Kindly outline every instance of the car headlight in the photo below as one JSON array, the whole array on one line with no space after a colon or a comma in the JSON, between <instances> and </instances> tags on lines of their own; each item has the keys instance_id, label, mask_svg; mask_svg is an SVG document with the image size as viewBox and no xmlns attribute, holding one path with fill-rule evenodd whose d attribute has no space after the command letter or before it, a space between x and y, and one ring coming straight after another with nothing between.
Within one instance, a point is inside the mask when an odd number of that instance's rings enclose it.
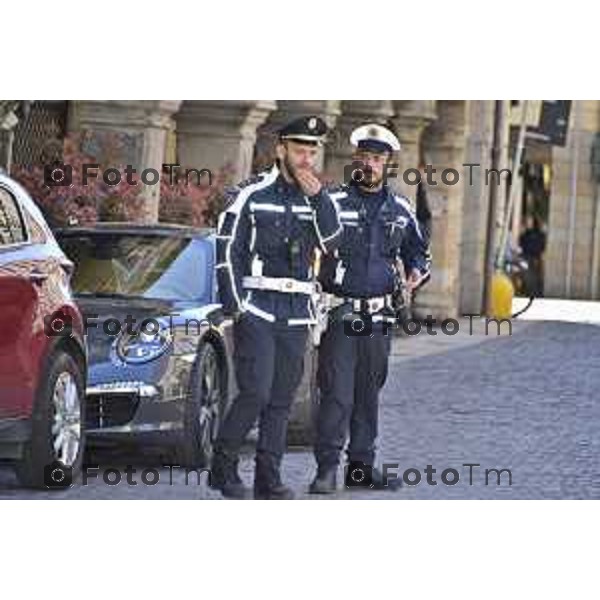
<instances>
[{"instance_id":1,"label":"car headlight","mask_svg":"<svg viewBox=\"0 0 600 600\"><path fill-rule=\"evenodd\" d=\"M133 364L145 363L154 360L163 354L172 344L172 336L168 327L161 325L157 331L147 331L139 329L132 333L124 333L117 338L114 345L114 351L118 359L123 362Z\"/></svg>"}]
</instances>

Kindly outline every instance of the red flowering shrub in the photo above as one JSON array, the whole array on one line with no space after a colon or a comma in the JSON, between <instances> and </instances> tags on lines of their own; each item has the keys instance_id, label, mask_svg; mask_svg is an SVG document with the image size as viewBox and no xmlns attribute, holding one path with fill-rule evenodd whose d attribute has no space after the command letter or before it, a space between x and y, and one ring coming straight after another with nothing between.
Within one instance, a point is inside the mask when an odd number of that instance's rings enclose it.
<instances>
[{"instance_id":1,"label":"red flowering shrub","mask_svg":"<svg viewBox=\"0 0 600 600\"><path fill-rule=\"evenodd\" d=\"M100 220L109 221L122 220L138 220L144 200L140 197L140 186L129 185L123 175L119 184L111 185L106 184L102 177L89 177L86 186L82 182L83 165L98 163L97 158L81 153L79 139L76 135L65 138L63 159L64 173L70 180L69 185L48 185L45 180L45 165L35 164L31 165L12 165L11 176L23 185L40 207L51 226L56 227L71 224L91 225ZM124 166L106 165L117 168L123 174ZM98 175L102 170L104 165L100 165ZM137 181L134 174L132 180Z\"/></svg>"},{"instance_id":2,"label":"red flowering shrub","mask_svg":"<svg viewBox=\"0 0 600 600\"><path fill-rule=\"evenodd\" d=\"M128 184L124 166L113 162L119 155L119 134L103 132L102 137L95 140L100 146L102 157L92 156L82 151L82 141L89 141L89 135L67 137L64 142L63 162L71 178L70 185L47 185L45 178L45 165L12 165L11 176L21 183L39 205L51 227L58 227L75 224L92 225L99 221L141 221L143 217L144 201L139 173L131 174L129 179L138 185ZM226 186L230 183L233 176L233 169L227 165L211 175L211 181L205 173L198 182L196 175L191 171L186 182L185 170L179 170L179 181L165 173L161 174L160 187L159 221L199 227L211 227L216 225L217 217L223 207ZM109 185L103 180L102 173L107 168L117 169L121 174L120 182L115 185ZM99 164L97 172L90 168L87 184L83 184L83 164ZM89 143L83 146L90 147Z\"/></svg>"},{"instance_id":3,"label":"red flowering shrub","mask_svg":"<svg viewBox=\"0 0 600 600\"><path fill-rule=\"evenodd\" d=\"M233 168L228 165L211 174L211 182L205 173L198 182L196 174L190 173L186 182L185 170L180 170L178 183L174 177L171 184L168 176L161 179L159 218L161 222L184 224L196 227L216 227L217 218L223 207L226 187L230 184L233 176Z\"/></svg>"}]
</instances>

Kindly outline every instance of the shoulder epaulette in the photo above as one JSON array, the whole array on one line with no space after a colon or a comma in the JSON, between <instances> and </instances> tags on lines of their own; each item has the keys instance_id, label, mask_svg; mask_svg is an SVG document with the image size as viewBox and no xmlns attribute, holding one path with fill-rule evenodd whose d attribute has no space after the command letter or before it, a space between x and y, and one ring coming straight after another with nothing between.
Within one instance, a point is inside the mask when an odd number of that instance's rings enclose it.
<instances>
[{"instance_id":1,"label":"shoulder epaulette","mask_svg":"<svg viewBox=\"0 0 600 600\"><path fill-rule=\"evenodd\" d=\"M258 184L265 180L269 173L268 171L263 171L248 178L240 182L233 186L229 187L225 190L225 196L226 200L224 204L224 210L228 210L234 206L241 193L247 188Z\"/></svg>"},{"instance_id":2,"label":"shoulder epaulette","mask_svg":"<svg viewBox=\"0 0 600 600\"><path fill-rule=\"evenodd\" d=\"M264 175L264 173L259 173L254 175L253 175L239 183L235 186L240 190L250 185L260 182Z\"/></svg>"}]
</instances>

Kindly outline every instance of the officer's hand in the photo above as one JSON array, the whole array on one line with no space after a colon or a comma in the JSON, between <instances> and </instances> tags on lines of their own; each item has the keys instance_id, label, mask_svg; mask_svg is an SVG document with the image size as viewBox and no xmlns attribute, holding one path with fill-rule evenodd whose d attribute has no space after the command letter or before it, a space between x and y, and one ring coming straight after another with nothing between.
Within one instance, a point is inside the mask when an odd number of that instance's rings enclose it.
<instances>
[{"instance_id":1,"label":"officer's hand","mask_svg":"<svg viewBox=\"0 0 600 600\"><path fill-rule=\"evenodd\" d=\"M406 286L408 291L412 291L417 285L421 278L421 272L417 269L412 269L406 281Z\"/></svg>"},{"instance_id":2,"label":"officer's hand","mask_svg":"<svg viewBox=\"0 0 600 600\"><path fill-rule=\"evenodd\" d=\"M322 185L318 178L310 171L305 169L298 169L295 173L296 178L302 190L306 196L310 197L318 194L321 190Z\"/></svg>"}]
</instances>

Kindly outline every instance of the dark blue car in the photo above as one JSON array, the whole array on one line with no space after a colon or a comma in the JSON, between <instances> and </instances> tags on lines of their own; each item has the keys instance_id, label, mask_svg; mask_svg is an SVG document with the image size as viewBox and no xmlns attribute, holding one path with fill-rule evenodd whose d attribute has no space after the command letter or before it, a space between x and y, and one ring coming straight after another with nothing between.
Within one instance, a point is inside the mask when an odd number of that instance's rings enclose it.
<instances>
[{"instance_id":1,"label":"dark blue car","mask_svg":"<svg viewBox=\"0 0 600 600\"><path fill-rule=\"evenodd\" d=\"M231 320L224 317L217 296L214 262L214 231L167 225L151 226L110 223L87 228L80 227L58 230L56 236L65 253L75 264L72 285L75 297L84 315L88 335L89 361L86 413L87 443L131 440L172 449L179 465L192 466L206 464L210 458L218 427L236 389L231 357L233 350ZM304 379L290 425L291 441L305 442L311 429L314 381L314 353L309 345Z\"/></svg>"}]
</instances>

